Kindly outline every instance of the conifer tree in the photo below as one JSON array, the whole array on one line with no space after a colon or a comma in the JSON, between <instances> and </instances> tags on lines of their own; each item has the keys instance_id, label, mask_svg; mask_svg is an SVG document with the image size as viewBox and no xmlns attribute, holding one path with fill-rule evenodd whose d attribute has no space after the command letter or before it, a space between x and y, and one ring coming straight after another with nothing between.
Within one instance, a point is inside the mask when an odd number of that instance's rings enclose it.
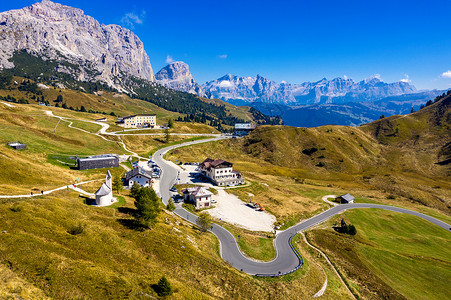
<instances>
[{"instance_id":1,"label":"conifer tree","mask_svg":"<svg viewBox=\"0 0 451 300\"><path fill-rule=\"evenodd\" d=\"M158 287L157 292L158 295L161 296L168 296L172 294L172 290L171 286L169 282L164 275L163 275L159 281L157 287Z\"/></svg>"}]
</instances>

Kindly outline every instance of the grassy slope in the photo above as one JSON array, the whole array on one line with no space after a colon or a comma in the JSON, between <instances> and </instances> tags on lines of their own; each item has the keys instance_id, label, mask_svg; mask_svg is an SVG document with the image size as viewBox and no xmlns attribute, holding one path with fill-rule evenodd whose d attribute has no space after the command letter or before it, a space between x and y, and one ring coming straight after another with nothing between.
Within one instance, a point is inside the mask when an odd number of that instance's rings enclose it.
<instances>
[{"instance_id":1,"label":"grassy slope","mask_svg":"<svg viewBox=\"0 0 451 300\"><path fill-rule=\"evenodd\" d=\"M173 297L177 299L259 299L263 298L278 299L296 299L313 295L321 286L323 278L319 267L314 263L292 275L276 280L262 280L241 273L227 265L218 255L219 246L214 236L207 234L201 235L188 224L183 222L169 214L162 213L159 219L159 223L150 230L139 232L128 227L130 215L126 214L133 207L132 200L124 195L127 207L122 209L88 207L76 193L63 191L57 194L38 198L33 201L12 201L4 200L0 202L0 228L8 233L0 235L0 272L8 272L24 281L13 289L5 292L15 296L20 289L25 296L35 288L41 290L44 295L54 298L85 298L108 299L142 298L142 293L155 295L151 288L164 273L176 291ZM74 236L67 233L70 228L80 223L86 226L82 234ZM336 285L329 293L327 298L334 299L341 296L344 292L342 287ZM308 252L304 254L307 260L313 259Z\"/></svg>"},{"instance_id":2,"label":"grassy slope","mask_svg":"<svg viewBox=\"0 0 451 300\"><path fill-rule=\"evenodd\" d=\"M32 190L38 191L58 187L72 182L80 176L82 181L102 177L106 170L90 171L75 171L57 161L58 157L111 153L122 154L127 153L120 144L113 141L120 141L117 137L109 137L113 142L107 141L97 136L68 127L68 122L61 121L54 132L59 119L45 115L43 110L51 110L56 115L67 117L73 122L72 126L92 132L96 132L101 127L95 124L79 121L74 119L92 120L101 115L69 111L58 108L49 108L33 105L24 105L16 104L12 109L0 103L0 147L1 151L0 167L11 171L0 173L0 194L27 194ZM160 147L166 145L164 135L160 136L124 137L123 139L128 148L144 155L148 155ZM16 151L7 146L6 142L18 140L28 145L27 150ZM182 142L187 137L170 136L170 143ZM196 124L190 124L204 129L205 125Z\"/></svg>"},{"instance_id":3,"label":"grassy slope","mask_svg":"<svg viewBox=\"0 0 451 300\"><path fill-rule=\"evenodd\" d=\"M58 119L47 116L43 113L42 108L26 105L18 105L12 109L0 104L0 168L9 172L0 172L0 194L15 194L23 192L28 193L33 189L40 191L64 185L72 182L79 177L83 180L98 178L100 173L105 171L101 169L97 172L72 170L59 164L55 165L56 161L49 161L49 157L63 155L87 155L107 153L124 153L123 149L116 143L106 141L96 136L73 129L68 127L66 122L61 122L54 133ZM18 151L6 146L7 142L17 140L26 143L28 149Z\"/></svg>"},{"instance_id":4,"label":"grassy slope","mask_svg":"<svg viewBox=\"0 0 451 300\"><path fill-rule=\"evenodd\" d=\"M352 210L330 220L319 229L314 229L308 233L309 239L323 250L346 275L350 281L355 293L365 298L398 298L405 297L411 299L446 299L449 294L449 290L446 284L451 277L451 243L449 232L428 222L409 215L372 209L368 210ZM345 235L334 232L330 226L335 222L339 222L343 218L356 226L358 233L355 237Z\"/></svg>"}]
</instances>

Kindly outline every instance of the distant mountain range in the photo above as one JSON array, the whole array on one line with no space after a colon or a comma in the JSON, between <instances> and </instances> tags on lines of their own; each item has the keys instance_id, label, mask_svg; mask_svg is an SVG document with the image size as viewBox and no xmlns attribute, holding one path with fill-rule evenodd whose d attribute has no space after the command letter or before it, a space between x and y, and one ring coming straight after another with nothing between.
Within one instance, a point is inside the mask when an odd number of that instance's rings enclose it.
<instances>
[{"instance_id":1,"label":"distant mountain range","mask_svg":"<svg viewBox=\"0 0 451 300\"><path fill-rule=\"evenodd\" d=\"M416 93L416 88L406 82L385 83L379 77L373 76L359 82L346 78L337 78L330 80L324 78L316 82L306 82L299 84L292 84L284 82L280 84L259 75L255 77L239 77L228 74L218 79L208 82L201 86L195 82L187 64L182 62L174 62L163 68L156 76L157 82L171 88L200 95L223 100L233 104L246 105L255 102L271 103L289 105L324 104L369 101L374 101L388 97Z\"/></svg>"},{"instance_id":2,"label":"distant mountain range","mask_svg":"<svg viewBox=\"0 0 451 300\"><path fill-rule=\"evenodd\" d=\"M351 79L336 78L332 80L328 80L324 78L316 82L305 82L300 84L280 83L280 84L259 75L256 77L241 77L233 76L229 74L213 81L207 82L204 86L206 93L212 98L218 98L233 103L242 103L243 101L249 103L256 102L275 103L291 105L299 105L325 103L334 103L355 102L367 100L376 100L391 96L394 96L412 93L416 91L415 87L405 82L385 83L377 77L371 77L365 80L359 82L355 82Z\"/></svg>"},{"instance_id":3,"label":"distant mountain range","mask_svg":"<svg viewBox=\"0 0 451 300\"><path fill-rule=\"evenodd\" d=\"M377 75L358 82L347 78L337 78L330 80L324 78L316 82L306 82L299 84L292 84L284 82L280 84L259 75L255 77L239 77L228 74L220 78L201 85L195 82L187 64L182 62L173 62L156 74L157 82L170 88L195 94L205 97L220 99L236 105L243 105L253 107L268 115L278 115L282 117L286 125L311 127L329 124L344 125L359 125L376 120L382 115L386 116L411 113L412 108L416 110L428 100L432 99L444 92L439 90L427 91L417 91L413 85L403 81L390 83L384 83Z\"/></svg>"}]
</instances>

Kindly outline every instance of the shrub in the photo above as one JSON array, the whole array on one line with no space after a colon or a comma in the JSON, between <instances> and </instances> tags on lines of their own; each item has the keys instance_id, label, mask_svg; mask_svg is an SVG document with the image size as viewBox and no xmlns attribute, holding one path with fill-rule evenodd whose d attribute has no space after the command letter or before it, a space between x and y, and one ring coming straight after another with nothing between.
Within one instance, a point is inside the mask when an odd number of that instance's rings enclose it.
<instances>
[{"instance_id":1,"label":"shrub","mask_svg":"<svg viewBox=\"0 0 451 300\"><path fill-rule=\"evenodd\" d=\"M17 204L15 204L9 209L14 212L18 212L22 211L22 208Z\"/></svg>"},{"instance_id":2,"label":"shrub","mask_svg":"<svg viewBox=\"0 0 451 300\"><path fill-rule=\"evenodd\" d=\"M78 235L84 232L85 227L86 226L80 223L77 225L75 225L70 228L67 232L72 235Z\"/></svg>"},{"instance_id":3,"label":"shrub","mask_svg":"<svg viewBox=\"0 0 451 300\"><path fill-rule=\"evenodd\" d=\"M172 212L173 211L176 209L175 205L172 199L169 199L168 203L166 207L168 210Z\"/></svg>"},{"instance_id":4,"label":"shrub","mask_svg":"<svg viewBox=\"0 0 451 300\"><path fill-rule=\"evenodd\" d=\"M346 233L350 235L355 235L357 233L356 229L354 225L351 224L347 226L347 231Z\"/></svg>"},{"instance_id":5,"label":"shrub","mask_svg":"<svg viewBox=\"0 0 451 300\"><path fill-rule=\"evenodd\" d=\"M113 180L112 185L114 186L112 186L114 190L118 193L123 190L123 184L122 179L118 176L116 176Z\"/></svg>"},{"instance_id":6,"label":"shrub","mask_svg":"<svg viewBox=\"0 0 451 300\"><path fill-rule=\"evenodd\" d=\"M212 221L211 216L208 214L204 212L199 215L196 221L196 223L199 227L201 232L205 232L210 229Z\"/></svg>"},{"instance_id":7,"label":"shrub","mask_svg":"<svg viewBox=\"0 0 451 300\"><path fill-rule=\"evenodd\" d=\"M305 149L301 152L303 153L310 156L312 154L318 151L319 150L315 147L313 147L309 149Z\"/></svg>"}]
</instances>

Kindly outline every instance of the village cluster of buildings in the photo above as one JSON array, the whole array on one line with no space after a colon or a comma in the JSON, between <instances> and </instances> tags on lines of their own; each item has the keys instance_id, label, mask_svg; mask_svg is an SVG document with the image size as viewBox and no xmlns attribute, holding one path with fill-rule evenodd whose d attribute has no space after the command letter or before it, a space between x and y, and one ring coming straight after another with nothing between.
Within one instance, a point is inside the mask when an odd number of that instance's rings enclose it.
<instances>
[{"instance_id":1,"label":"village cluster of buildings","mask_svg":"<svg viewBox=\"0 0 451 300\"><path fill-rule=\"evenodd\" d=\"M239 136L243 136L247 135L257 127L256 124L248 123L236 123L235 126L235 135Z\"/></svg>"},{"instance_id":2,"label":"village cluster of buildings","mask_svg":"<svg viewBox=\"0 0 451 300\"><path fill-rule=\"evenodd\" d=\"M214 160L210 158L206 158L199 166L199 172L217 186L232 186L244 184L245 180L241 173L233 169L233 164L227 161L219 159ZM182 190L183 198L185 202L192 203L197 210L211 207L214 200L212 198L212 193L206 187L200 186L194 186Z\"/></svg>"}]
</instances>

